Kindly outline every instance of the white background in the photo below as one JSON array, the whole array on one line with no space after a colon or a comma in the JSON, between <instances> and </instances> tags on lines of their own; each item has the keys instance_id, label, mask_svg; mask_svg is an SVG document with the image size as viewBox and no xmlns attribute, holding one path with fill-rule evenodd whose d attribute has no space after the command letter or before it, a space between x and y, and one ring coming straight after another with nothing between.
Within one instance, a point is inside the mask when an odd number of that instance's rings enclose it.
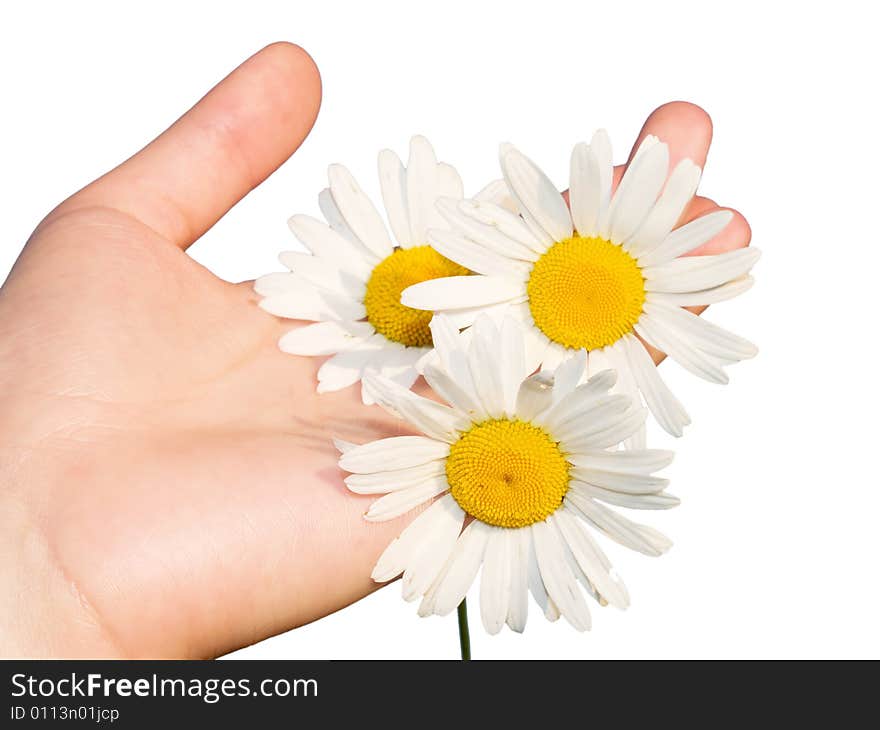
<instances>
[{"instance_id":1,"label":"white background","mask_svg":"<svg viewBox=\"0 0 880 730\"><path fill-rule=\"evenodd\" d=\"M291 40L311 51L323 74L324 103L314 131L297 155L191 248L192 254L225 279L244 280L277 268L276 253L294 245L284 223L292 212L314 212L328 162L342 161L375 193L375 153L387 145L404 154L409 135L423 132L462 173L470 193L495 176L497 143L515 141L564 188L569 148L601 125L609 129L621 162L647 113L664 101L684 98L700 104L715 117L715 141L701 188L704 194L746 213L764 256L755 271L759 284L744 298L711 308L709 318L755 340L762 348L758 359L732 367L726 388L695 381L669 362L662 369L691 412L695 425L675 446L679 458L669 471L681 508L646 516L677 542L670 554L654 560L612 546L611 555L634 597L627 613L595 607L593 631L582 636L563 623L547 624L534 608L525 635L485 636L472 605L474 655L484 658L769 657L880 657L877 527L880 495L877 467L876 308L878 284L878 53L873 24L859 3L738 3L723 11L707 2L352 3L318 2L147 3L20 3L5 9L0 36L2 103L0 118L0 280L4 277L33 227L54 204L138 149L244 58L272 40ZM240 651L237 658L453 658L457 653L455 619L419 619L394 586L321 621Z\"/></svg>"}]
</instances>

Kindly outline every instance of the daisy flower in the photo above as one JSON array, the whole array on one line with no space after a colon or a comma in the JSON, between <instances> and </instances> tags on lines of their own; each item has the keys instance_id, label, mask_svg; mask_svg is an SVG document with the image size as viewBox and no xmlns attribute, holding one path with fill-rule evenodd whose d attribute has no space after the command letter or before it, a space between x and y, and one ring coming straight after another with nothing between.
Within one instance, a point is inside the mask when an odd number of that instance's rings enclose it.
<instances>
[{"instance_id":1,"label":"daisy flower","mask_svg":"<svg viewBox=\"0 0 880 730\"><path fill-rule=\"evenodd\" d=\"M514 147L503 145L500 158L503 174L520 216L485 201L439 201L439 207L453 230L430 230L427 240L443 255L479 275L467 277L453 276L415 285L403 291L402 301L406 306L450 314L458 326L466 328L480 311L510 311L525 324L529 363L551 371L578 350L588 351L588 375L612 366L619 373L618 389L645 403L662 428L679 437L690 417L661 379L643 341L660 350L694 374L711 382L727 383L724 366L756 355L754 345L682 308L727 300L749 289L754 281L747 275L760 254L751 247L714 255L684 256L720 233L733 217L730 211L711 212L675 229L676 223L696 193L701 171L691 160L682 160L667 178L669 158L668 146L651 135L643 141L612 196L612 158L609 137L600 130L589 144L577 144L571 156L570 207L545 174ZM635 435L631 445L644 446L644 430Z\"/></svg>"},{"instance_id":2,"label":"daisy flower","mask_svg":"<svg viewBox=\"0 0 880 730\"><path fill-rule=\"evenodd\" d=\"M293 233L311 253L283 252L279 259L291 272L266 275L255 282L255 291L263 297L258 306L270 313L284 318L315 321L286 334L278 341L281 351L308 356L332 356L319 368L317 392L335 391L356 383L366 371L375 371L409 388L417 376L415 363L431 349L430 313L410 308L399 303L402 290L413 284L435 278L468 274L467 269L441 255L427 244L427 229L443 224L435 205L439 197L454 200L462 198L462 182L454 167L438 161L426 138L417 135L411 141L407 166L390 150L383 150L378 157L379 183L395 245L379 213L345 166L334 164L328 168L329 187L319 194L319 205L327 223L306 215L294 215L288 223ZM497 183L477 196L483 200L497 200L500 193Z\"/></svg>"},{"instance_id":3,"label":"daisy flower","mask_svg":"<svg viewBox=\"0 0 880 730\"><path fill-rule=\"evenodd\" d=\"M671 462L672 452L655 450L612 450L643 424L647 412L623 394L609 395L615 376L613 371L602 371L580 385L586 361L583 351L557 368L552 379L545 373L529 375L521 324L507 316L498 325L488 316L479 317L472 328L462 335L447 317L438 314L431 323L436 356L424 364L424 377L449 406L423 397L378 374L365 375L364 383L380 406L400 416L424 434L392 437L360 445L337 442L348 489L359 494L385 494L372 503L364 518L371 521L389 520L434 500L384 551L371 574L376 582L386 582L402 574L403 597L408 600L422 597L419 615L448 614L460 604L481 569L481 616L488 633L497 633L505 623L516 632L525 629L529 591L549 620L562 616L580 631L592 624L584 591L602 604L626 608L629 594L591 534L594 530L627 547L654 557L669 549L671 542L651 527L633 522L605 505L639 509L666 509L679 503L664 491L668 481L652 474Z\"/></svg>"}]
</instances>

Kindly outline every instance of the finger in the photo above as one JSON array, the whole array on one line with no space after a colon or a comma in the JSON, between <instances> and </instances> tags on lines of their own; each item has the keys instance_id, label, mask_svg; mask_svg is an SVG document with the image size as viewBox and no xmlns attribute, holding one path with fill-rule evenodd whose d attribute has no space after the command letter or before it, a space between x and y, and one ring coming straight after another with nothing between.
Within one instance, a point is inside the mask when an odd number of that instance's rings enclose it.
<instances>
[{"instance_id":1,"label":"finger","mask_svg":"<svg viewBox=\"0 0 880 730\"><path fill-rule=\"evenodd\" d=\"M734 209L718 207L713 200L703 197L695 197L684 213L678 225L683 225L710 212L720 210L728 210L733 214L733 218L721 232L709 241L684 255L689 256L719 254L748 246L751 240L751 228L743 215Z\"/></svg>"},{"instance_id":2,"label":"finger","mask_svg":"<svg viewBox=\"0 0 880 730\"><path fill-rule=\"evenodd\" d=\"M91 206L112 207L134 217L183 249L195 241L237 202L285 161L301 144L315 121L321 98L320 76L314 62L302 48L288 43L275 43L255 54L225 78L179 120L141 151L70 198L55 213Z\"/></svg>"},{"instance_id":3,"label":"finger","mask_svg":"<svg viewBox=\"0 0 880 730\"><path fill-rule=\"evenodd\" d=\"M650 135L654 135L669 146L670 170L674 168L682 159L689 159L703 169L705 165L713 133L712 121L708 114L699 106L683 101L668 102L657 108L646 120L630 154L630 161L643 140Z\"/></svg>"}]
</instances>

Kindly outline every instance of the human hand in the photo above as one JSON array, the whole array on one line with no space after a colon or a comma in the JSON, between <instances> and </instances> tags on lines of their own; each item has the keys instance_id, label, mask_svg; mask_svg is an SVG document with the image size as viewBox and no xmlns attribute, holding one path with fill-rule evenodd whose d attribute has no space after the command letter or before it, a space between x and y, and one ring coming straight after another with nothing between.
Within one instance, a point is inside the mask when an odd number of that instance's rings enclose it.
<instances>
[{"instance_id":1,"label":"human hand","mask_svg":"<svg viewBox=\"0 0 880 730\"><path fill-rule=\"evenodd\" d=\"M362 406L358 387L318 396L313 388L319 360L284 355L276 341L291 325L259 310L250 284L222 282L186 255L185 249L297 148L314 122L320 99L320 81L312 60L295 45L274 44L247 61L147 148L57 207L35 230L0 295L0 655L211 657L326 615L376 589L368 576L378 555L413 514L388 523L367 523L361 517L370 500L345 490L330 437L362 442L400 433L401 425L379 409ZM712 134L708 116L692 104L674 103L654 111L642 130L670 143L671 165L683 156L703 165ZM703 252L727 250L748 244L748 226L740 215ZM685 215L688 220L715 208L714 202L698 197Z\"/></svg>"}]
</instances>

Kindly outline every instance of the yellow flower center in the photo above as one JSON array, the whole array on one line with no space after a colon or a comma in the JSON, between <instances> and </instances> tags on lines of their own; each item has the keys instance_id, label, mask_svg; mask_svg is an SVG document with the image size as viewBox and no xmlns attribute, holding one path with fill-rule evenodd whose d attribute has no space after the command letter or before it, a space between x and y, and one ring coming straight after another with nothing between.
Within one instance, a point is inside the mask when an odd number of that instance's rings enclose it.
<instances>
[{"instance_id":1,"label":"yellow flower center","mask_svg":"<svg viewBox=\"0 0 880 730\"><path fill-rule=\"evenodd\" d=\"M433 345L429 325L433 312L409 308L400 303L401 292L411 285L437 278L469 274L467 269L447 259L428 245L404 249L397 249L374 268L367 283L364 301L368 321L377 331L389 340L408 346L425 347Z\"/></svg>"},{"instance_id":2,"label":"yellow flower center","mask_svg":"<svg viewBox=\"0 0 880 730\"><path fill-rule=\"evenodd\" d=\"M644 279L635 260L619 246L601 238L586 238L575 235L552 245L535 263L527 285L530 310L536 325L550 340L570 348L593 350L613 343L632 330L640 317L645 299Z\"/></svg>"},{"instance_id":3,"label":"yellow flower center","mask_svg":"<svg viewBox=\"0 0 880 730\"><path fill-rule=\"evenodd\" d=\"M543 520L560 507L569 483L569 465L555 441L541 428L519 420L492 419L473 426L452 445L446 463L446 474L452 496L466 513L487 524L508 528L520 528Z\"/></svg>"}]
</instances>

